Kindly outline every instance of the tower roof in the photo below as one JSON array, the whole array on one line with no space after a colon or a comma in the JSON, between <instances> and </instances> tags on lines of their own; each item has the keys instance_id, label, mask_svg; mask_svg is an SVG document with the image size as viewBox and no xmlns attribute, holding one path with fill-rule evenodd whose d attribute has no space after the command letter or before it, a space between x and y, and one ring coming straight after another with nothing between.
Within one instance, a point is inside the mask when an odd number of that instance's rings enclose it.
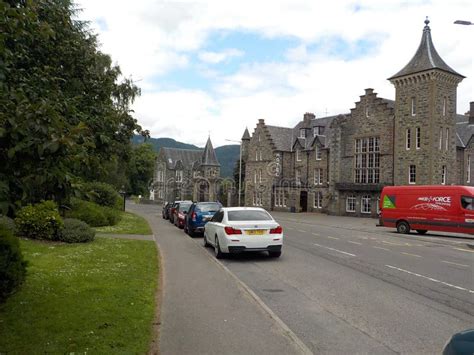
<instances>
[{"instance_id":1,"label":"tower roof","mask_svg":"<svg viewBox=\"0 0 474 355\"><path fill-rule=\"evenodd\" d=\"M465 77L455 71L445 63L436 50L432 41L430 28L428 25L430 20L426 19L420 44L414 56L406 66L396 74L389 78L389 80L403 76L433 69L439 69L460 77L463 78Z\"/></svg>"},{"instance_id":2,"label":"tower roof","mask_svg":"<svg viewBox=\"0 0 474 355\"><path fill-rule=\"evenodd\" d=\"M251 139L248 129L246 128L243 135L241 139L244 140L249 140Z\"/></svg>"},{"instance_id":3,"label":"tower roof","mask_svg":"<svg viewBox=\"0 0 474 355\"><path fill-rule=\"evenodd\" d=\"M213 166L220 166L219 162L218 161L213 147L211 142L210 137L208 139L202 155L201 162L202 165Z\"/></svg>"}]
</instances>

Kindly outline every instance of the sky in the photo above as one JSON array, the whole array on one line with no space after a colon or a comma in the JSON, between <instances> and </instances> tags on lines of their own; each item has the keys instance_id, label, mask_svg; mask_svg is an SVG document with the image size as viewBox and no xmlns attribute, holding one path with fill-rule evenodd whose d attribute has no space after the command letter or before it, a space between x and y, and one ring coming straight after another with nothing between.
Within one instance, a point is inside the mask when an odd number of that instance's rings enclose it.
<instances>
[{"instance_id":1,"label":"sky","mask_svg":"<svg viewBox=\"0 0 474 355\"><path fill-rule=\"evenodd\" d=\"M110 55L114 63L120 66L123 76L132 79L141 89L141 96L133 103L134 116L142 127L149 130L153 138L166 137L203 147L209 135L215 147L239 141L246 127L252 133L259 119L265 119L266 124L291 127L301 120L305 112L312 112L318 117L348 113L367 88L373 88L380 98L395 99L395 89L387 79L406 65L413 56L420 42L426 16L430 19L431 33L436 50L447 64L466 77L458 86L457 112L462 114L469 110L469 102L474 100L473 80L474 76L473 54L474 26L453 25L456 19L474 21L473 0L363 0L359 1L279 0L266 1L250 0L229 1L225 0L175 1L149 0L76 0L80 19L90 21L91 30L97 34L101 51Z\"/></svg>"}]
</instances>

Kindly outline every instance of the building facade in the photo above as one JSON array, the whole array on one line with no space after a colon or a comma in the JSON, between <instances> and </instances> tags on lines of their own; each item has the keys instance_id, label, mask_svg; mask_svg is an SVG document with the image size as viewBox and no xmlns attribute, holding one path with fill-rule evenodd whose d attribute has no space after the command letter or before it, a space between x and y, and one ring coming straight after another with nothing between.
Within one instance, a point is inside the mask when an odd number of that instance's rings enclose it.
<instances>
[{"instance_id":1,"label":"building facade","mask_svg":"<svg viewBox=\"0 0 474 355\"><path fill-rule=\"evenodd\" d=\"M156 168L154 173L152 194L155 201L162 203L178 200L207 201L216 201L218 194L218 188L220 180L220 166L210 139L209 138L204 149L200 150L181 149L173 148L160 148L156 161Z\"/></svg>"},{"instance_id":2,"label":"building facade","mask_svg":"<svg viewBox=\"0 0 474 355\"><path fill-rule=\"evenodd\" d=\"M391 185L428 184L449 184L472 185L472 169L474 121L474 103L470 103L469 112L463 115L457 114L456 101L457 85L465 78L446 64L437 52L433 44L428 20L426 20L420 45L414 56L405 67L388 79L395 86L395 100L381 98L371 89L367 89L349 112L329 117L317 118L311 113L304 114L303 119L293 128L269 126L260 118L252 135L244 134L241 147L247 152L245 164L245 205L261 206L267 209L301 212L311 211L342 215L376 216L378 212L378 201L383 186Z\"/></svg>"}]
</instances>

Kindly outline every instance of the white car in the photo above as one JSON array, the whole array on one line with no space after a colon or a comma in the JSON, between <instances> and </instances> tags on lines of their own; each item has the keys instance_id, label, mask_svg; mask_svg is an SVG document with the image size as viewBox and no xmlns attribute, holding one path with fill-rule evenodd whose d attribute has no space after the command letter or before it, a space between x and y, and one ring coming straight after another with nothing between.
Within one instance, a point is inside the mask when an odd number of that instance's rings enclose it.
<instances>
[{"instance_id":1,"label":"white car","mask_svg":"<svg viewBox=\"0 0 474 355\"><path fill-rule=\"evenodd\" d=\"M270 257L279 257L281 253L283 241L283 229L273 218L269 213L262 208L244 207L234 207L230 208L221 208L205 226L204 233L204 247L211 245L215 248L216 258L221 258L228 253L239 253L247 251L268 251Z\"/></svg>"}]
</instances>

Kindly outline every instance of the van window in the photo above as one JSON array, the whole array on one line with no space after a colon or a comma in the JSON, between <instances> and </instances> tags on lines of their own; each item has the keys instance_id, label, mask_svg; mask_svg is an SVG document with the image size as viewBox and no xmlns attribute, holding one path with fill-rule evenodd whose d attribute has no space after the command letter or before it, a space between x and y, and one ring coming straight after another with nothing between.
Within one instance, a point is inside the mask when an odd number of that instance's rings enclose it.
<instances>
[{"instance_id":1,"label":"van window","mask_svg":"<svg viewBox=\"0 0 474 355\"><path fill-rule=\"evenodd\" d=\"M463 209L470 210L474 210L474 197L468 196L461 196L461 205Z\"/></svg>"}]
</instances>

